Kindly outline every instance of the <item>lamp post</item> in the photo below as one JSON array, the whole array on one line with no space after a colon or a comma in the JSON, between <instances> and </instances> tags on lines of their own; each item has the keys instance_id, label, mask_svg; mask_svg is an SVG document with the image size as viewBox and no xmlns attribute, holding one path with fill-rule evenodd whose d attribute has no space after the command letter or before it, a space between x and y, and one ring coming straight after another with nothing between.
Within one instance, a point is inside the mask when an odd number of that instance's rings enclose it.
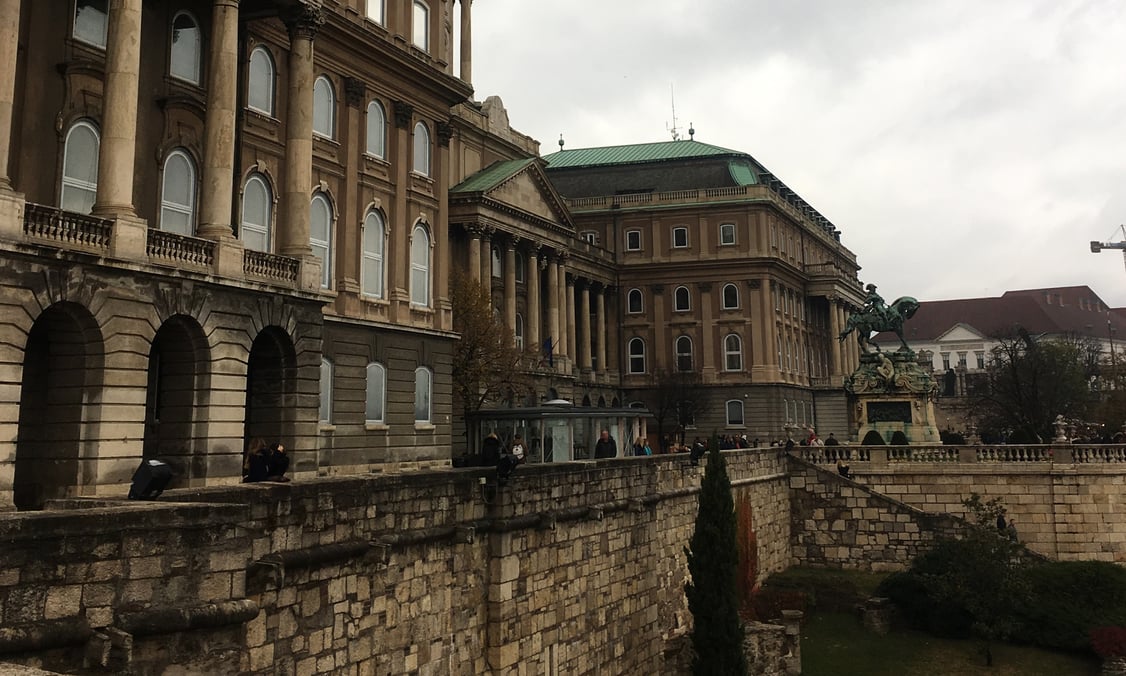
<instances>
[{"instance_id":1,"label":"lamp post","mask_svg":"<svg viewBox=\"0 0 1126 676\"><path fill-rule=\"evenodd\" d=\"M1114 339L1115 328L1113 327L1110 319L1107 319L1108 338L1110 343L1111 358L1112 358L1113 389L1118 389L1119 383L1119 375L1117 370L1116 357L1116 353Z\"/></svg>"}]
</instances>

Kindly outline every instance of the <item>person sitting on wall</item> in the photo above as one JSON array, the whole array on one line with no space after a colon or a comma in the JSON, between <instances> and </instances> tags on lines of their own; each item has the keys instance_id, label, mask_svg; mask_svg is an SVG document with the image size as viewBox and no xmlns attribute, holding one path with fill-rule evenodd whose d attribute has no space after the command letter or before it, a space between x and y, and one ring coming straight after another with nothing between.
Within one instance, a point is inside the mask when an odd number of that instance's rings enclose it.
<instances>
[{"instance_id":1,"label":"person sitting on wall","mask_svg":"<svg viewBox=\"0 0 1126 676\"><path fill-rule=\"evenodd\" d=\"M595 447L595 458L611 458L617 456L617 449L615 440L610 435L608 430L602 430L600 437Z\"/></svg>"},{"instance_id":2,"label":"person sitting on wall","mask_svg":"<svg viewBox=\"0 0 1126 676\"><path fill-rule=\"evenodd\" d=\"M850 478L850 468L847 451L839 455L836 464L839 475L845 478Z\"/></svg>"},{"instance_id":3,"label":"person sitting on wall","mask_svg":"<svg viewBox=\"0 0 1126 676\"><path fill-rule=\"evenodd\" d=\"M269 452L267 456L267 476L266 481L289 482L290 478L285 475L289 467L290 461L289 457L285 452L285 447L280 443L275 443L269 448Z\"/></svg>"},{"instance_id":4,"label":"person sitting on wall","mask_svg":"<svg viewBox=\"0 0 1126 676\"><path fill-rule=\"evenodd\" d=\"M524 442L521 434L515 434L509 452L515 459L518 464L522 464L525 462L526 454Z\"/></svg>"},{"instance_id":5,"label":"person sitting on wall","mask_svg":"<svg viewBox=\"0 0 1126 676\"><path fill-rule=\"evenodd\" d=\"M289 482L289 478L284 476L289 467L289 459L282 444L278 443L268 446L263 438L255 437L248 442L247 452L244 458L243 475L243 482L248 483L267 481Z\"/></svg>"}]
</instances>

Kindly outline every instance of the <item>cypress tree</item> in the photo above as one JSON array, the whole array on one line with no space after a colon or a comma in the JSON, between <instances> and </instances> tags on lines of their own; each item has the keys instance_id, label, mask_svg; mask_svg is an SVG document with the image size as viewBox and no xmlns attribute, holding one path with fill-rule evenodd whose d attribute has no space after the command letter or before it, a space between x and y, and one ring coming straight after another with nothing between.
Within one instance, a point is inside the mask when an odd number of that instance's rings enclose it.
<instances>
[{"instance_id":1,"label":"cypress tree","mask_svg":"<svg viewBox=\"0 0 1126 676\"><path fill-rule=\"evenodd\" d=\"M744 676L748 673L743 647L744 632L739 616L736 578L738 562L737 539L737 525L731 486L724 458L719 450L718 440L713 436L699 498L698 512L689 548L685 549L691 581L684 586L689 608L694 618L692 641L695 652L692 672L697 676Z\"/></svg>"}]
</instances>

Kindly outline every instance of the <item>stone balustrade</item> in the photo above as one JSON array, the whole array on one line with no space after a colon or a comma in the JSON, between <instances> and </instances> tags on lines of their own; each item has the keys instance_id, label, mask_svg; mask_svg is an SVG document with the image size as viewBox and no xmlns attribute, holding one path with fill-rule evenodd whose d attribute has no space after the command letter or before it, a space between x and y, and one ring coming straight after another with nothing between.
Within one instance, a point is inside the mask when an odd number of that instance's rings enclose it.
<instances>
[{"instance_id":1,"label":"stone balustrade","mask_svg":"<svg viewBox=\"0 0 1126 676\"><path fill-rule=\"evenodd\" d=\"M43 205L29 203L25 205L24 234L30 239L61 247L104 252L109 248L112 231L112 221L96 217L79 214Z\"/></svg>"},{"instance_id":2,"label":"stone balustrade","mask_svg":"<svg viewBox=\"0 0 1126 676\"><path fill-rule=\"evenodd\" d=\"M147 253L151 261L160 264L166 264L176 266L185 265L201 268L209 268L214 264L215 256L215 241L202 239L154 229L149 229L147 235Z\"/></svg>"},{"instance_id":3,"label":"stone balustrade","mask_svg":"<svg viewBox=\"0 0 1126 676\"><path fill-rule=\"evenodd\" d=\"M794 454L812 464L835 464L838 459L846 459L854 472L864 469L873 469L901 463L960 463L979 464L1002 463L1035 463L1054 466L1080 464L1126 464L1126 445L1106 444L1046 444L1042 445L975 445L849 446L795 447Z\"/></svg>"},{"instance_id":4,"label":"stone balustrade","mask_svg":"<svg viewBox=\"0 0 1126 676\"><path fill-rule=\"evenodd\" d=\"M299 261L295 258L245 249L243 270L246 276L260 278L288 285L294 284L298 281L299 267Z\"/></svg>"}]
</instances>

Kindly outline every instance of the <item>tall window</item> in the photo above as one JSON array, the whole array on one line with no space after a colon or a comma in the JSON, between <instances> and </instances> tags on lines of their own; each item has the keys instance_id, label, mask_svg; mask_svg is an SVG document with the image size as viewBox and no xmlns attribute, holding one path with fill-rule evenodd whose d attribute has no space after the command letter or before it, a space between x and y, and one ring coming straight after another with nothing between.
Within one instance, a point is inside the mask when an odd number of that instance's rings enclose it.
<instances>
[{"instance_id":1,"label":"tall window","mask_svg":"<svg viewBox=\"0 0 1126 676\"><path fill-rule=\"evenodd\" d=\"M266 252L270 251L270 241L269 237L273 202L270 188L265 176L256 173L250 176L247 181L243 192L241 221L239 235L246 248L257 251Z\"/></svg>"},{"instance_id":2,"label":"tall window","mask_svg":"<svg viewBox=\"0 0 1126 676\"><path fill-rule=\"evenodd\" d=\"M319 422L328 424L332 422L332 406L333 388L334 366L332 360L322 356L320 370L319 395Z\"/></svg>"},{"instance_id":3,"label":"tall window","mask_svg":"<svg viewBox=\"0 0 1126 676\"><path fill-rule=\"evenodd\" d=\"M727 284L723 287L722 296L723 309L737 309L739 306L739 298L738 287L733 284Z\"/></svg>"},{"instance_id":4,"label":"tall window","mask_svg":"<svg viewBox=\"0 0 1126 676\"><path fill-rule=\"evenodd\" d=\"M518 350L523 350L524 346L524 322L521 314L517 313L515 317L515 325L514 329L515 337L515 344Z\"/></svg>"},{"instance_id":5,"label":"tall window","mask_svg":"<svg viewBox=\"0 0 1126 676\"><path fill-rule=\"evenodd\" d=\"M424 51L429 52L429 9L427 5L419 0L413 1L412 28L412 41L414 45Z\"/></svg>"},{"instance_id":6,"label":"tall window","mask_svg":"<svg viewBox=\"0 0 1126 676\"><path fill-rule=\"evenodd\" d=\"M428 307L430 303L430 240L428 232L424 226L420 224L413 229L411 244L411 305L422 306Z\"/></svg>"},{"instance_id":7,"label":"tall window","mask_svg":"<svg viewBox=\"0 0 1126 676\"><path fill-rule=\"evenodd\" d=\"M164 165L160 225L159 229L183 235L192 235L194 231L196 211L196 171L193 161L183 149L177 149L169 153Z\"/></svg>"},{"instance_id":8,"label":"tall window","mask_svg":"<svg viewBox=\"0 0 1126 676\"><path fill-rule=\"evenodd\" d=\"M172 76L198 85L201 80L201 32L196 20L186 12L179 12L174 17L172 27L170 62L169 72Z\"/></svg>"},{"instance_id":9,"label":"tall window","mask_svg":"<svg viewBox=\"0 0 1126 676\"><path fill-rule=\"evenodd\" d=\"M326 196L318 192L312 199L310 211L310 244L314 255L322 261L322 277L321 284L322 288L330 288L332 257L332 209Z\"/></svg>"},{"instance_id":10,"label":"tall window","mask_svg":"<svg viewBox=\"0 0 1126 676\"><path fill-rule=\"evenodd\" d=\"M975 352L976 358L977 369L985 369L985 356L983 352Z\"/></svg>"},{"instance_id":11,"label":"tall window","mask_svg":"<svg viewBox=\"0 0 1126 676\"><path fill-rule=\"evenodd\" d=\"M742 364L741 338L735 334L730 334L724 339L725 371L742 371Z\"/></svg>"},{"instance_id":12,"label":"tall window","mask_svg":"<svg viewBox=\"0 0 1126 676\"><path fill-rule=\"evenodd\" d=\"M678 371L691 371L693 368L693 347L691 339L687 336L681 336L677 338L675 345L675 353L677 368Z\"/></svg>"},{"instance_id":13,"label":"tall window","mask_svg":"<svg viewBox=\"0 0 1126 676\"><path fill-rule=\"evenodd\" d=\"M381 25L385 25L385 0L366 0L366 14L367 18Z\"/></svg>"},{"instance_id":14,"label":"tall window","mask_svg":"<svg viewBox=\"0 0 1126 676\"><path fill-rule=\"evenodd\" d=\"M73 30L73 37L87 43L104 49L106 45L108 24L108 0L76 0Z\"/></svg>"},{"instance_id":15,"label":"tall window","mask_svg":"<svg viewBox=\"0 0 1126 676\"><path fill-rule=\"evenodd\" d=\"M430 138L427 126L423 122L419 121L414 128L413 153L413 171L424 176L430 176Z\"/></svg>"},{"instance_id":16,"label":"tall window","mask_svg":"<svg viewBox=\"0 0 1126 676\"><path fill-rule=\"evenodd\" d=\"M675 227L673 230L673 248L684 248L688 247L688 229L685 227Z\"/></svg>"},{"instance_id":17,"label":"tall window","mask_svg":"<svg viewBox=\"0 0 1126 676\"><path fill-rule=\"evenodd\" d=\"M491 277L499 279L503 276L503 265L500 248L495 246L491 249Z\"/></svg>"},{"instance_id":18,"label":"tall window","mask_svg":"<svg viewBox=\"0 0 1126 676\"><path fill-rule=\"evenodd\" d=\"M95 126L87 120L79 120L73 124L67 134L64 147L63 172L60 193L60 209L89 215L95 203L97 184L97 172L100 142L100 136Z\"/></svg>"},{"instance_id":19,"label":"tall window","mask_svg":"<svg viewBox=\"0 0 1126 676\"><path fill-rule=\"evenodd\" d=\"M363 227L363 257L361 275L362 279L361 286L364 295L377 298L383 298L383 282L384 274L383 269L385 232L384 221L380 213L374 210L369 212L365 219Z\"/></svg>"},{"instance_id":20,"label":"tall window","mask_svg":"<svg viewBox=\"0 0 1126 676\"><path fill-rule=\"evenodd\" d=\"M690 311L690 293L687 287L681 286L674 291L674 311Z\"/></svg>"},{"instance_id":21,"label":"tall window","mask_svg":"<svg viewBox=\"0 0 1126 676\"><path fill-rule=\"evenodd\" d=\"M736 243L735 238L735 225L731 223L724 223L719 226L720 245L733 245Z\"/></svg>"},{"instance_id":22,"label":"tall window","mask_svg":"<svg viewBox=\"0 0 1126 676\"><path fill-rule=\"evenodd\" d=\"M384 366L376 362L367 364L366 374L365 421L369 423L384 423L385 416L386 370Z\"/></svg>"},{"instance_id":23,"label":"tall window","mask_svg":"<svg viewBox=\"0 0 1126 676\"><path fill-rule=\"evenodd\" d=\"M726 423L728 427L740 427L744 426L744 405L742 401L738 400L728 400L726 403Z\"/></svg>"},{"instance_id":24,"label":"tall window","mask_svg":"<svg viewBox=\"0 0 1126 676\"><path fill-rule=\"evenodd\" d=\"M327 77L322 75L316 79L313 89L313 134L331 139L335 137L335 109L336 101L333 86Z\"/></svg>"},{"instance_id":25,"label":"tall window","mask_svg":"<svg viewBox=\"0 0 1126 676\"><path fill-rule=\"evenodd\" d=\"M641 230L631 230L626 232L626 251L639 251L642 249Z\"/></svg>"},{"instance_id":26,"label":"tall window","mask_svg":"<svg viewBox=\"0 0 1126 676\"><path fill-rule=\"evenodd\" d=\"M628 344L628 366L630 374L640 374L645 373L645 346L644 341L640 338L632 338Z\"/></svg>"},{"instance_id":27,"label":"tall window","mask_svg":"<svg viewBox=\"0 0 1126 676\"><path fill-rule=\"evenodd\" d=\"M517 283L524 283L526 280L526 262L523 255L519 252L516 252L515 259L515 278Z\"/></svg>"},{"instance_id":28,"label":"tall window","mask_svg":"<svg viewBox=\"0 0 1126 676\"><path fill-rule=\"evenodd\" d=\"M637 289L631 289L628 294L627 299L627 313L635 314L643 312L643 295L641 290Z\"/></svg>"},{"instance_id":29,"label":"tall window","mask_svg":"<svg viewBox=\"0 0 1126 676\"><path fill-rule=\"evenodd\" d=\"M416 423L429 423L431 419L431 372L426 367L418 367L415 372L415 401L414 410Z\"/></svg>"},{"instance_id":30,"label":"tall window","mask_svg":"<svg viewBox=\"0 0 1126 676\"><path fill-rule=\"evenodd\" d=\"M369 104L367 110L367 127L366 150L367 154L380 158L385 158L385 147L386 121L384 109L378 101L373 100Z\"/></svg>"},{"instance_id":31,"label":"tall window","mask_svg":"<svg viewBox=\"0 0 1126 676\"><path fill-rule=\"evenodd\" d=\"M950 363L950 353L941 353L942 365L943 370L948 370L951 368Z\"/></svg>"},{"instance_id":32,"label":"tall window","mask_svg":"<svg viewBox=\"0 0 1126 676\"><path fill-rule=\"evenodd\" d=\"M276 71L274 62L269 50L262 46L258 46L251 52L248 77L248 105L251 109L270 116L274 115Z\"/></svg>"}]
</instances>

